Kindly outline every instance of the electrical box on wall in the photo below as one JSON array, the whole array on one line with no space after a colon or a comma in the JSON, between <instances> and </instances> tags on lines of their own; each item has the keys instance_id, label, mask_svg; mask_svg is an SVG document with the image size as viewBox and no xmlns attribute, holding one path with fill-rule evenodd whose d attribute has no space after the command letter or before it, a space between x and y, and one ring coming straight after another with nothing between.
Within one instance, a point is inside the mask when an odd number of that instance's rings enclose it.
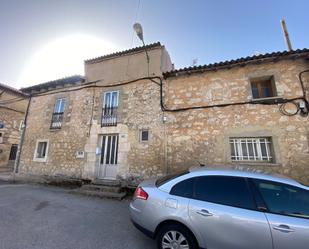
<instances>
[{"instance_id":1,"label":"electrical box on wall","mask_svg":"<svg viewBox=\"0 0 309 249\"><path fill-rule=\"evenodd\" d=\"M97 147L96 150L96 155L100 155L101 153L101 148Z\"/></svg>"},{"instance_id":2,"label":"electrical box on wall","mask_svg":"<svg viewBox=\"0 0 309 249\"><path fill-rule=\"evenodd\" d=\"M77 151L76 154L76 158L80 158L81 159L85 157L85 152L83 151Z\"/></svg>"}]
</instances>

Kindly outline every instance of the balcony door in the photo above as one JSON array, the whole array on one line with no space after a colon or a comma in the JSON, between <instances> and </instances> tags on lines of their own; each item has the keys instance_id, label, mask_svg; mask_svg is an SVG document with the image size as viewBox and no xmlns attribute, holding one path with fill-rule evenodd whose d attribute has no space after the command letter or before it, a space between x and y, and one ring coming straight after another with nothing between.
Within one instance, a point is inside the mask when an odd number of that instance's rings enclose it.
<instances>
[{"instance_id":1,"label":"balcony door","mask_svg":"<svg viewBox=\"0 0 309 249\"><path fill-rule=\"evenodd\" d=\"M116 126L117 124L117 116L118 100L119 92L117 91L110 91L104 93L103 105L102 116L101 126Z\"/></svg>"},{"instance_id":2,"label":"balcony door","mask_svg":"<svg viewBox=\"0 0 309 249\"><path fill-rule=\"evenodd\" d=\"M99 169L98 174L98 178L101 179L109 179L113 180L116 179L117 174L118 152L118 134L110 134L106 135L102 135L101 138L101 151Z\"/></svg>"},{"instance_id":3,"label":"balcony door","mask_svg":"<svg viewBox=\"0 0 309 249\"><path fill-rule=\"evenodd\" d=\"M62 125L63 117L65 106L65 100L64 98L60 98L56 100L54 108L54 111L52 115L52 119L50 129L61 129Z\"/></svg>"}]
</instances>

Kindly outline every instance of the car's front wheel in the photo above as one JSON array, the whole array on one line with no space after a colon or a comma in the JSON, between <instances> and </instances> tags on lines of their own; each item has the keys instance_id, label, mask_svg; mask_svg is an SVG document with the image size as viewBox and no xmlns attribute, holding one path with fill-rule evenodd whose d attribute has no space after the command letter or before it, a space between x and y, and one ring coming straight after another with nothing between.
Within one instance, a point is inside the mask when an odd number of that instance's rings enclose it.
<instances>
[{"instance_id":1,"label":"car's front wheel","mask_svg":"<svg viewBox=\"0 0 309 249\"><path fill-rule=\"evenodd\" d=\"M194 249L198 248L195 239L188 229L183 226L176 224L170 224L162 227L159 232L157 238L157 245L159 249Z\"/></svg>"}]
</instances>

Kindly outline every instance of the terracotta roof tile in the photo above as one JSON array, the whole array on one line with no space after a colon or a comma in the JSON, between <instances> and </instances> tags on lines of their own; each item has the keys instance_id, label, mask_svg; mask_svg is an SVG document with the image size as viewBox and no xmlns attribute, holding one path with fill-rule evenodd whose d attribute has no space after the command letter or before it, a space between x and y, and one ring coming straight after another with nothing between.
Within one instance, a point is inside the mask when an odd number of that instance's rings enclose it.
<instances>
[{"instance_id":1,"label":"terracotta roof tile","mask_svg":"<svg viewBox=\"0 0 309 249\"><path fill-rule=\"evenodd\" d=\"M309 49L305 48L304 49L300 49L291 51L286 51L269 53L258 55L243 57L236 59L229 60L220 62L203 65L183 68L174 70L167 72L163 73L164 78L166 78L176 76L179 74L186 73L192 73L204 71L215 70L237 66L242 65L249 63L259 62L270 59L279 59L283 58L287 56L307 56L308 59L309 57Z\"/></svg>"},{"instance_id":2,"label":"terracotta roof tile","mask_svg":"<svg viewBox=\"0 0 309 249\"><path fill-rule=\"evenodd\" d=\"M2 83L0 83L0 89L2 89L10 92L24 97L28 97L28 95L21 91L17 89Z\"/></svg>"},{"instance_id":3,"label":"terracotta roof tile","mask_svg":"<svg viewBox=\"0 0 309 249\"><path fill-rule=\"evenodd\" d=\"M156 42L156 43L149 44L145 46L142 46L126 50L106 55L91 59L88 59L84 61L86 64L90 64L95 63L102 61L106 59L108 59L120 56L125 55L136 52L143 51L146 49L150 49L162 46L160 42Z\"/></svg>"},{"instance_id":4,"label":"terracotta roof tile","mask_svg":"<svg viewBox=\"0 0 309 249\"><path fill-rule=\"evenodd\" d=\"M63 87L66 84L76 84L76 85L84 81L84 77L80 75L75 75L71 76L55 80L46 82L28 87L24 88L22 88L19 90L25 93L29 93L33 91L49 90L51 88L55 88L59 86Z\"/></svg>"}]
</instances>

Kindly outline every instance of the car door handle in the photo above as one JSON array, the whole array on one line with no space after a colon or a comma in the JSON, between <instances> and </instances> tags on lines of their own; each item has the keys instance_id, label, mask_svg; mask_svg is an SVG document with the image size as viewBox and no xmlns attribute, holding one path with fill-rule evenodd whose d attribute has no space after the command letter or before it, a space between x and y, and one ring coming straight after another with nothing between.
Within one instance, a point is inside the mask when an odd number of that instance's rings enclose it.
<instances>
[{"instance_id":1,"label":"car door handle","mask_svg":"<svg viewBox=\"0 0 309 249\"><path fill-rule=\"evenodd\" d=\"M207 210L203 209L196 211L196 213L201 215L204 216L212 216L214 215Z\"/></svg>"},{"instance_id":2,"label":"car door handle","mask_svg":"<svg viewBox=\"0 0 309 249\"><path fill-rule=\"evenodd\" d=\"M286 225L280 225L278 226L273 226L273 229L283 232L290 233L288 232L293 232L295 231L288 226Z\"/></svg>"}]
</instances>

